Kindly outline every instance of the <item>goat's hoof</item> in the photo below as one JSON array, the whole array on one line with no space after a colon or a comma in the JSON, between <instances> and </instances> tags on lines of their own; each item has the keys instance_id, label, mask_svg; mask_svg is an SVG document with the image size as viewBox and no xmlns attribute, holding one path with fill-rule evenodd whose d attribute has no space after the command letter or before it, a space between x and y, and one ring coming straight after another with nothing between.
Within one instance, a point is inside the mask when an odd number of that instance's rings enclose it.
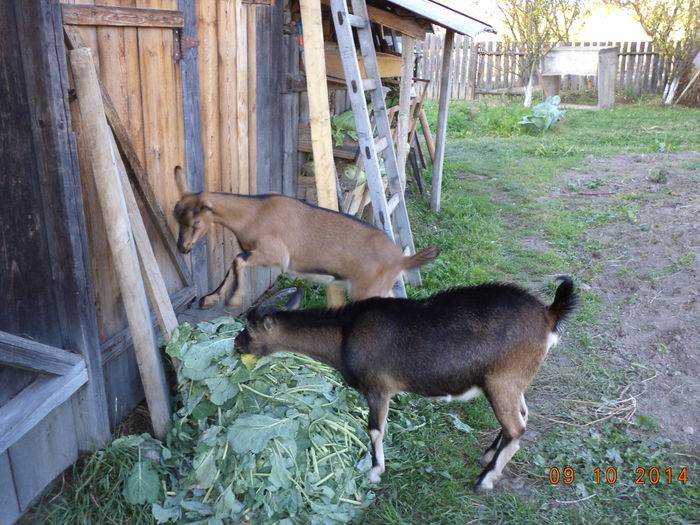
<instances>
[{"instance_id":1,"label":"goat's hoof","mask_svg":"<svg viewBox=\"0 0 700 525\"><path fill-rule=\"evenodd\" d=\"M373 483L378 484L381 482L381 474L384 473L377 468L375 466L370 472L368 476L370 481Z\"/></svg>"},{"instance_id":2,"label":"goat's hoof","mask_svg":"<svg viewBox=\"0 0 700 525\"><path fill-rule=\"evenodd\" d=\"M473 488L474 492L479 493L487 492L493 490L494 486L494 480L488 473L484 476L480 476L475 483Z\"/></svg>"},{"instance_id":3,"label":"goat's hoof","mask_svg":"<svg viewBox=\"0 0 700 525\"><path fill-rule=\"evenodd\" d=\"M208 295L201 298L199 304L200 309L206 310L212 308L218 304L218 297L214 295Z\"/></svg>"},{"instance_id":4,"label":"goat's hoof","mask_svg":"<svg viewBox=\"0 0 700 525\"><path fill-rule=\"evenodd\" d=\"M226 307L230 309L236 309L241 307L243 303L243 299L236 299L232 298L226 301Z\"/></svg>"}]
</instances>

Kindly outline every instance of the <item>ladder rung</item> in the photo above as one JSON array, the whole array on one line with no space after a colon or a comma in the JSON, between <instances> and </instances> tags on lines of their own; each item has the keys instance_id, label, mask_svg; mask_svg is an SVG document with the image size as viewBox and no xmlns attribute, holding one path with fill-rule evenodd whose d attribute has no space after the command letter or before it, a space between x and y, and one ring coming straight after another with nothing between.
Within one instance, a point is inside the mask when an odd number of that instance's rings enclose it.
<instances>
[{"instance_id":1,"label":"ladder rung","mask_svg":"<svg viewBox=\"0 0 700 525\"><path fill-rule=\"evenodd\" d=\"M363 79L363 90L365 91L369 91L373 90L377 88L377 85L374 79L370 78L365 78L367 79Z\"/></svg>"},{"instance_id":2,"label":"ladder rung","mask_svg":"<svg viewBox=\"0 0 700 525\"><path fill-rule=\"evenodd\" d=\"M392 195L392 197L388 200L387 205L387 212L388 214L392 214L394 210L398 205L400 200L399 193Z\"/></svg>"},{"instance_id":3,"label":"ladder rung","mask_svg":"<svg viewBox=\"0 0 700 525\"><path fill-rule=\"evenodd\" d=\"M380 137L375 139L374 144L375 142L375 149L377 153L379 153L383 151L387 148L388 144L386 137Z\"/></svg>"},{"instance_id":4,"label":"ladder rung","mask_svg":"<svg viewBox=\"0 0 700 525\"><path fill-rule=\"evenodd\" d=\"M360 16L352 14L348 14L348 20L351 26L358 28L364 28L368 26L368 20Z\"/></svg>"}]
</instances>

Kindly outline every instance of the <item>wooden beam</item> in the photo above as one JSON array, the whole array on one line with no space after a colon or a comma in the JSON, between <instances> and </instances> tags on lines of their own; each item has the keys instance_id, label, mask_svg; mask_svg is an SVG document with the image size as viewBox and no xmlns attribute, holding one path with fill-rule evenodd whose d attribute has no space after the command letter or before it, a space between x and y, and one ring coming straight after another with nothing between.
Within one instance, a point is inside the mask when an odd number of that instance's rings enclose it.
<instances>
[{"instance_id":1,"label":"wooden beam","mask_svg":"<svg viewBox=\"0 0 700 525\"><path fill-rule=\"evenodd\" d=\"M178 29L184 27L184 17L182 12L171 10L151 9L109 6L66 4L61 4L63 15L63 23L70 25L97 26L115 26Z\"/></svg>"},{"instance_id":2,"label":"wooden beam","mask_svg":"<svg viewBox=\"0 0 700 525\"><path fill-rule=\"evenodd\" d=\"M82 357L66 374L58 377L40 376L22 391L0 408L0 455L19 440L53 410L67 400L83 385L88 381L88 375Z\"/></svg>"},{"instance_id":3,"label":"wooden beam","mask_svg":"<svg viewBox=\"0 0 700 525\"><path fill-rule=\"evenodd\" d=\"M399 106L397 120L397 137L396 141L397 147L396 153L399 176L401 183L402 191L405 191L406 183L406 165L409 149L410 120L411 100L411 91L413 83L414 51L414 39L406 36L402 38L402 48L401 77L399 99Z\"/></svg>"},{"instance_id":4,"label":"wooden beam","mask_svg":"<svg viewBox=\"0 0 700 525\"><path fill-rule=\"evenodd\" d=\"M171 334L179 325L161 273L142 218L122 160L119 154L114 136L110 133L111 145L115 158L130 222L138 251L142 271L151 303L158 319L162 335L166 343L170 340Z\"/></svg>"},{"instance_id":5,"label":"wooden beam","mask_svg":"<svg viewBox=\"0 0 700 525\"><path fill-rule=\"evenodd\" d=\"M314 157L315 177L319 206L338 211L338 198L336 188L336 176L332 145L330 111L329 107L322 26L321 5L315 0L300 0L301 15L304 32L304 56L306 67L307 86L309 106L309 116ZM327 293L327 302L329 306L341 306L345 301L345 291L342 287L331 285L326 287Z\"/></svg>"},{"instance_id":6,"label":"wooden beam","mask_svg":"<svg viewBox=\"0 0 700 525\"><path fill-rule=\"evenodd\" d=\"M43 373L48 373L56 375L65 375L77 364L83 361L81 355L4 332L0 330L0 364L11 367Z\"/></svg>"},{"instance_id":7,"label":"wooden beam","mask_svg":"<svg viewBox=\"0 0 700 525\"><path fill-rule=\"evenodd\" d=\"M96 185L100 189L98 195L116 271L137 358L154 432L158 439L164 439L170 417L170 400L168 387L152 327L145 321L150 317L144 284L140 274L138 259L128 220L128 216L114 156L110 146L109 131L107 124L94 62L89 48L80 48L69 53L75 83L83 130L93 169Z\"/></svg>"},{"instance_id":8,"label":"wooden beam","mask_svg":"<svg viewBox=\"0 0 700 525\"><path fill-rule=\"evenodd\" d=\"M421 40L425 39L427 31L426 25L418 23L415 16L410 15L406 16L398 15L389 11L368 5L367 8L370 20L388 28L392 29L410 37ZM330 6L330 0L321 0L322 5Z\"/></svg>"},{"instance_id":9,"label":"wooden beam","mask_svg":"<svg viewBox=\"0 0 700 525\"><path fill-rule=\"evenodd\" d=\"M387 0L391 3L425 18L449 31L455 32L473 37L486 30L493 30L491 26L446 5L442 5L432 1L420 0Z\"/></svg>"},{"instance_id":10,"label":"wooden beam","mask_svg":"<svg viewBox=\"0 0 700 525\"><path fill-rule=\"evenodd\" d=\"M451 86L451 61L454 42L455 32L451 30L446 30L445 39L443 49L443 60L441 74L441 79L439 103L438 124L435 140L436 142L436 151L434 160L431 201L431 209L434 213L440 211L441 190L447 123L448 110L450 98Z\"/></svg>"}]
</instances>

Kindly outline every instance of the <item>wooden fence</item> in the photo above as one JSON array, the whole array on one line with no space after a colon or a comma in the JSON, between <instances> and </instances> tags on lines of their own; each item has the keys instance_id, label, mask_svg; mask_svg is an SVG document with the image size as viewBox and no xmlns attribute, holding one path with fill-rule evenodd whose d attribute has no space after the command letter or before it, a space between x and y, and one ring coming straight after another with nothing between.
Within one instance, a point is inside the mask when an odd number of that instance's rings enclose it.
<instances>
[{"instance_id":1,"label":"wooden fence","mask_svg":"<svg viewBox=\"0 0 700 525\"><path fill-rule=\"evenodd\" d=\"M523 89L523 84L520 59L523 55L521 48L516 44L506 45L502 42L490 42L474 43L471 38L456 34L452 64L452 99L468 99L479 93L517 93ZM582 46L619 46L620 50L616 83L616 89L628 91L638 94L661 93L665 83L671 73L671 64L653 50L652 42L610 42L575 42L567 45ZM416 52L419 57L417 68L417 77L431 80L428 98L438 98L444 34L437 33L428 35L425 40L416 42ZM594 77L588 77L567 75L562 78L561 90L595 89Z\"/></svg>"}]
</instances>

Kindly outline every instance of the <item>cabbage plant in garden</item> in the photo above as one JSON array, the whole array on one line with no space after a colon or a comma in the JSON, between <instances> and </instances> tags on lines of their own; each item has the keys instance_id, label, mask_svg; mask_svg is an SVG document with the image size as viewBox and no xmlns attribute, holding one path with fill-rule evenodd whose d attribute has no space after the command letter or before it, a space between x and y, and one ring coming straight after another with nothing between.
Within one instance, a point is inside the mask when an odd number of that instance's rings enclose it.
<instances>
[{"instance_id":1,"label":"cabbage plant in garden","mask_svg":"<svg viewBox=\"0 0 700 525\"><path fill-rule=\"evenodd\" d=\"M298 523L323 524L348 522L368 505L373 497L366 475L372 461L367 453L366 408L355 392L345 386L336 371L306 357L283 354L257 360L248 356L242 358L234 349L234 339L244 326L238 321L227 317L190 327L187 323L177 329L167 347L167 353L180 360L176 409L165 445L147 436L131 436L115 441L114 446L139 446L140 460L133 467L125 488L125 496L131 503L152 503L154 517L160 522L216 524L243 522L288 525Z\"/></svg>"},{"instance_id":2,"label":"cabbage plant in garden","mask_svg":"<svg viewBox=\"0 0 700 525\"><path fill-rule=\"evenodd\" d=\"M559 109L560 100L560 96L550 96L542 103L532 108L534 114L525 116L519 123L524 126L529 130L533 131L542 132L548 129L564 115L567 111Z\"/></svg>"}]
</instances>

